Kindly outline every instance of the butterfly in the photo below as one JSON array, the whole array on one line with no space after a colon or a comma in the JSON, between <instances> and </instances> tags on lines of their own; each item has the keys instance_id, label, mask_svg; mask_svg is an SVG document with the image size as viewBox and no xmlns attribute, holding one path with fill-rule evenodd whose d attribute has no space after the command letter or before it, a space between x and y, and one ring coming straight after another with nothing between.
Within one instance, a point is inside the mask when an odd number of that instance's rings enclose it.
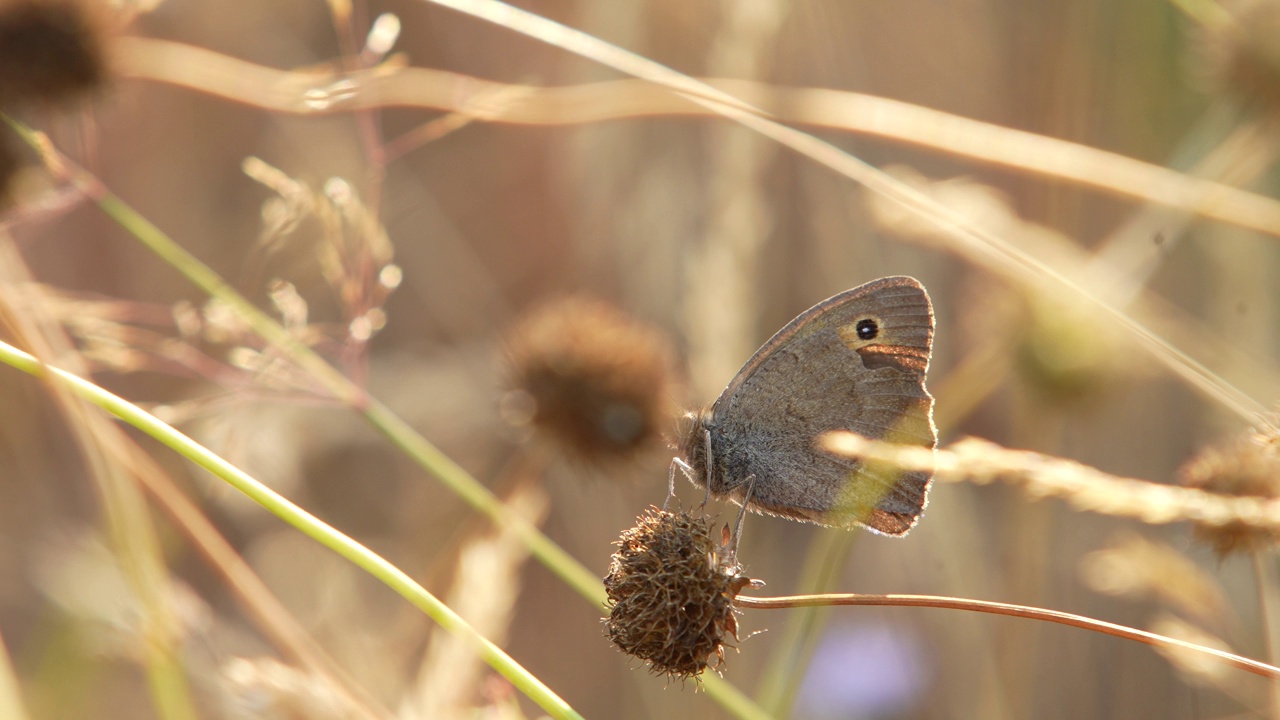
<instances>
[{"instance_id":1,"label":"butterfly","mask_svg":"<svg viewBox=\"0 0 1280 720\"><path fill-rule=\"evenodd\" d=\"M784 326L750 358L712 405L684 417L678 440L679 457L673 462L671 484L677 467L710 496L727 498L753 511L831 526L862 526L883 535L903 536L915 526L926 505L932 472L908 471L830 454L816 446L821 435L832 430L849 430L872 439L935 448L938 435L932 419L933 399L925 387L934 331L932 306L925 288L914 278L898 276L878 279L822 301Z\"/></svg>"}]
</instances>

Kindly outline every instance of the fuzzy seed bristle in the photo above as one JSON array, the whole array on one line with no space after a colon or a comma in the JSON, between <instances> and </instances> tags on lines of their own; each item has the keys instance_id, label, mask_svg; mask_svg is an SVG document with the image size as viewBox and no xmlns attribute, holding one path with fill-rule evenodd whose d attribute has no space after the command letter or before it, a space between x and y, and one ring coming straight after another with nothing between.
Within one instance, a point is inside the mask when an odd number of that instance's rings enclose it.
<instances>
[{"instance_id":1,"label":"fuzzy seed bristle","mask_svg":"<svg viewBox=\"0 0 1280 720\"><path fill-rule=\"evenodd\" d=\"M1273 443L1262 443L1252 436L1227 445L1206 448L1184 465L1179 472L1184 485L1223 495L1269 499L1280 498L1280 449ZM1230 522L1225 524L1215 525L1196 523L1196 536L1214 547L1219 555L1265 548L1280 540L1280 530L1252 526L1239 522Z\"/></svg>"}]
</instances>

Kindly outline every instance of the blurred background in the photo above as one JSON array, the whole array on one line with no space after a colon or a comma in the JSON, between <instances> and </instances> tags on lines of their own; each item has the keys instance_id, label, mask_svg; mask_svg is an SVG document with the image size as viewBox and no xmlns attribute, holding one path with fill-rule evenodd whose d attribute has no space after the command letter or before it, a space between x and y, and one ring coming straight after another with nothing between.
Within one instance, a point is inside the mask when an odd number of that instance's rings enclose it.
<instances>
[{"instance_id":1,"label":"blurred background","mask_svg":"<svg viewBox=\"0 0 1280 720\"><path fill-rule=\"evenodd\" d=\"M1277 389L1276 109L1280 109L1276 3L809 0L523 2L518 5L693 76L747 81L727 88L893 176L1067 278L1080 292L1065 292L1036 269L1014 270L848 178L744 128L557 48L424 1L166 0L151 7L92 7L112 76L73 106L33 103L15 112L66 155L400 415L598 576L605 575L618 534L665 494L670 449L655 441L615 463L559 457L512 404L503 334L544 303L571 294L602 300L668 339L672 379L653 386L665 408L709 404L761 342L802 310L835 293L885 275L914 275L929 289L938 321L930 379L942 444L972 435L1164 484L1205 445L1231 441L1259 423L1241 408L1270 408ZM30 717L161 718L147 689L145 616L162 606L199 717L484 717L537 717L540 712L401 598L214 479L132 431L93 430L112 447L135 442L152 457L85 450L85 420L26 374L0 371L0 629ZM218 453L392 561L457 609L588 718L732 718L711 692L653 675L609 644L595 608L298 370L283 364L94 203L95 189L45 168L24 147L25 175L5 216L4 339L29 349L40 336L57 358L173 422ZM937 484L922 523L903 540L750 516L739 556L767 594L831 591L954 595L1041 606L1193 637L1267 660L1277 568L1264 539L1222 549L1186 523L1155 525L1087 513L1007 487ZM1119 639L1036 622L921 608L746 611L722 676L778 718L1214 718L1276 715L1265 680L1189 663ZM259 576L334 671L326 680L280 647L152 493L144 515L111 510L111 465L167 478ZM149 605L129 584L121 517L149 524L172 579ZM1193 388L1135 334L1080 297L1101 297L1240 392ZM1179 175L1251 190L1262 213L1202 218L1194 206L1226 207L1211 193L1173 194ZM406 82L417 95L359 95L375 68L443 71ZM864 105L819 104L813 89L844 91ZM702 494L681 480L677 495L690 508ZM580 87L574 95L541 95L525 87ZM501 121L510 104L533 109L518 122ZM714 502L708 511L729 522L738 508ZM1001 127L1078 145L1042 144ZM362 715L325 693L357 698ZM954 126L951 115L999 127ZM1156 166L1141 176L1125 158Z\"/></svg>"}]
</instances>

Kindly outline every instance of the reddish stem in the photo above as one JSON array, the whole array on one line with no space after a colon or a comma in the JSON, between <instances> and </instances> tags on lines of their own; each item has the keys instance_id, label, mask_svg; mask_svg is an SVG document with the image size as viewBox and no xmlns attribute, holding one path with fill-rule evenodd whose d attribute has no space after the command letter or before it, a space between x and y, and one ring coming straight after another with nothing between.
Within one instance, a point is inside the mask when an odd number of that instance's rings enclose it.
<instances>
[{"instance_id":1,"label":"reddish stem","mask_svg":"<svg viewBox=\"0 0 1280 720\"><path fill-rule=\"evenodd\" d=\"M1214 658L1230 666L1273 679L1280 679L1280 668L1224 651L1140 630L1079 615L1040 608L1003 603L950 597L919 595L822 594L813 595L758 598L739 595L733 601L738 608L769 609L839 605L928 607L963 610L1041 620L1081 628L1140 642L1160 648L1198 652Z\"/></svg>"}]
</instances>

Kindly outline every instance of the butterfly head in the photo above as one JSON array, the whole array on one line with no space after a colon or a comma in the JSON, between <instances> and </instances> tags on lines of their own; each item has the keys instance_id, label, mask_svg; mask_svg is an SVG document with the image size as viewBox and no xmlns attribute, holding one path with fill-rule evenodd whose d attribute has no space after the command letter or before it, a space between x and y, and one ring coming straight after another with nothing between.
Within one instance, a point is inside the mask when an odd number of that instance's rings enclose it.
<instances>
[{"instance_id":1,"label":"butterfly head","mask_svg":"<svg viewBox=\"0 0 1280 720\"><path fill-rule=\"evenodd\" d=\"M677 427L677 452L693 471L691 479L699 488L706 485L708 455L707 434L712 426L713 417L712 408L708 407L700 410L687 412L679 419Z\"/></svg>"}]
</instances>

